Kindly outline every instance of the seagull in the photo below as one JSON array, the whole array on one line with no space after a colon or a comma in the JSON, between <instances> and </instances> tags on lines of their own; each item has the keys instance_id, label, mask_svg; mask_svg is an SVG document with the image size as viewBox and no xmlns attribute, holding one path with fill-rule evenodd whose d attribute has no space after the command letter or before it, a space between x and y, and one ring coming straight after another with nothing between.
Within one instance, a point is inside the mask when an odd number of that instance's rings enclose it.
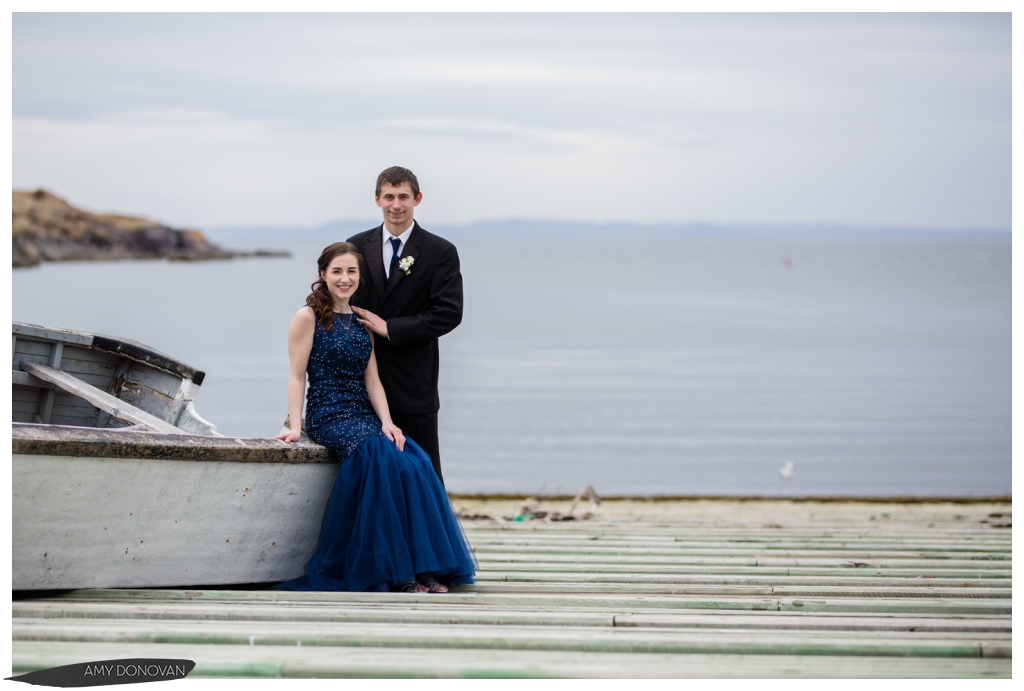
<instances>
[{"instance_id":1,"label":"seagull","mask_svg":"<svg viewBox=\"0 0 1024 691\"><path fill-rule=\"evenodd\" d=\"M784 466L780 467L778 470L779 475L784 479L789 480L793 478L794 472L794 463L791 461L787 461Z\"/></svg>"}]
</instances>

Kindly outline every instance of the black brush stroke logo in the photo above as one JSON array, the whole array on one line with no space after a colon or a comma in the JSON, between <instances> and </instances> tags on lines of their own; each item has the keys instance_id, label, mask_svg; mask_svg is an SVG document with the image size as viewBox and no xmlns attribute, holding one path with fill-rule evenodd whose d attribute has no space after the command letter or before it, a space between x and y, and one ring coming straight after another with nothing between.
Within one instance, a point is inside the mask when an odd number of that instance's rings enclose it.
<instances>
[{"instance_id":1,"label":"black brush stroke logo","mask_svg":"<svg viewBox=\"0 0 1024 691\"><path fill-rule=\"evenodd\" d=\"M192 671L196 663L187 659L133 658L80 663L35 671L6 679L37 685L66 688L150 682L184 678Z\"/></svg>"}]
</instances>

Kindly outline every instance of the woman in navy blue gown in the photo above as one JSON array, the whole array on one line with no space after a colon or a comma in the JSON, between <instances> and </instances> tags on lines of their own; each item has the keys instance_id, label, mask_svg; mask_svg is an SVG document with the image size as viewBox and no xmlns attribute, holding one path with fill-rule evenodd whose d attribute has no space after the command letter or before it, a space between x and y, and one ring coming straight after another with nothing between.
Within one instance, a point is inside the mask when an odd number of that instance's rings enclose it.
<instances>
[{"instance_id":1,"label":"woman in navy blue gown","mask_svg":"<svg viewBox=\"0 0 1024 691\"><path fill-rule=\"evenodd\" d=\"M288 335L290 366L288 404L291 429L274 437L290 443L299 439L302 403L308 372L309 388L306 404L306 428L309 438L333 451L341 465L323 520L319 543L302 576L275 587L291 590L445 592L447 584L472 583L477 563L443 487L433 469L429 456L393 424L374 358L373 337L352 312L348 302L358 286L363 264L357 247L341 241L325 248L318 261L319 277L305 303L293 318Z\"/></svg>"}]
</instances>

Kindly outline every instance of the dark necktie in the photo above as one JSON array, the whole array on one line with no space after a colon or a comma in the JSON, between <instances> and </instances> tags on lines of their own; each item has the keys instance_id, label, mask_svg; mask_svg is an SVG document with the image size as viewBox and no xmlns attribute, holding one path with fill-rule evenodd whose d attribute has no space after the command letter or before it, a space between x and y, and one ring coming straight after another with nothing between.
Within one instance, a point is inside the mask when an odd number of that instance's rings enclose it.
<instances>
[{"instance_id":1,"label":"dark necktie","mask_svg":"<svg viewBox=\"0 0 1024 691\"><path fill-rule=\"evenodd\" d=\"M390 280L390 275L393 275L399 260L399 250L401 243L400 239L396 238L392 238L389 240L393 247L393 255L391 261L388 276Z\"/></svg>"}]
</instances>

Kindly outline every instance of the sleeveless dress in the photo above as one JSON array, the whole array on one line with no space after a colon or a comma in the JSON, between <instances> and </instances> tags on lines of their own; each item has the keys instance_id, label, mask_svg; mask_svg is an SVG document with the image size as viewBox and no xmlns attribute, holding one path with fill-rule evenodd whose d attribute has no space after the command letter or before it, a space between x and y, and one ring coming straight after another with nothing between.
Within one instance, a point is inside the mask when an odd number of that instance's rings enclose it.
<instances>
[{"instance_id":1,"label":"sleeveless dress","mask_svg":"<svg viewBox=\"0 0 1024 691\"><path fill-rule=\"evenodd\" d=\"M307 370L309 381L306 405L306 428L309 438L333 451L341 465L325 512L318 547L306 565L305 575L274 587L288 590L344 591L389 590L392 585L414 580L417 573L432 573L443 582L455 585L471 583L478 564L428 455L407 436L403 452L384 435L365 388L364 373L372 352L370 336L353 314L334 313L332 330L322 330L317 319Z\"/></svg>"}]
</instances>

